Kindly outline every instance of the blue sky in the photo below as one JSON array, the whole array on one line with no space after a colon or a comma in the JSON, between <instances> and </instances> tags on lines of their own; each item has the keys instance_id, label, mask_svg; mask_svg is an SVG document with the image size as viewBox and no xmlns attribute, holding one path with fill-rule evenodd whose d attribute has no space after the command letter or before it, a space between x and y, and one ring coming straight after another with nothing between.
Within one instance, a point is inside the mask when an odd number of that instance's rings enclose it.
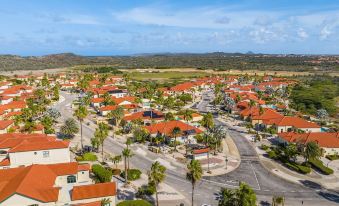
<instances>
[{"instance_id":1,"label":"blue sky","mask_svg":"<svg viewBox=\"0 0 339 206\"><path fill-rule=\"evenodd\" d=\"M68 52L84 55L120 55L142 53L165 52L212 52L216 51L233 52L290 53L321 54L339 54L339 0L203 0L163 0L157 1L143 0L0 0L0 54L39 55Z\"/></svg>"}]
</instances>

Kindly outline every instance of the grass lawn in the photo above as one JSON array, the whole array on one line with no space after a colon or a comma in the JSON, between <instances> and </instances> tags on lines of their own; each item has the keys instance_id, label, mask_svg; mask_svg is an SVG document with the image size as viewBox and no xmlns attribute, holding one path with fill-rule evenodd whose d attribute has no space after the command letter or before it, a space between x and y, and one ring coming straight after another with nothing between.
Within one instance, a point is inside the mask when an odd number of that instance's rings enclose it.
<instances>
[{"instance_id":1,"label":"grass lawn","mask_svg":"<svg viewBox=\"0 0 339 206\"><path fill-rule=\"evenodd\" d=\"M153 205L148 202L144 200L127 200L122 202L121 202L116 205L119 206L151 206Z\"/></svg>"},{"instance_id":2,"label":"grass lawn","mask_svg":"<svg viewBox=\"0 0 339 206\"><path fill-rule=\"evenodd\" d=\"M132 72L130 73L130 77L133 79L139 80L152 79L156 80L159 79L159 80L164 79L173 79L190 78L203 77L209 75L205 72L180 72L170 71L167 71L163 72Z\"/></svg>"}]
</instances>

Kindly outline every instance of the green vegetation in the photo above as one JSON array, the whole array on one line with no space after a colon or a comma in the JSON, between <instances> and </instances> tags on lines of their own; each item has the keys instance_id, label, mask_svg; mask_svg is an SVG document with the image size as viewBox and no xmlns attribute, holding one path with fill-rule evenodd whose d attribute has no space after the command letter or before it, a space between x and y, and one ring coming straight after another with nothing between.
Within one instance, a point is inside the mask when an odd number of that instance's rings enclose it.
<instances>
[{"instance_id":1,"label":"green vegetation","mask_svg":"<svg viewBox=\"0 0 339 206\"><path fill-rule=\"evenodd\" d=\"M99 67L87 67L83 69L84 72L93 73L106 73L116 74L120 74L124 73L120 71L116 68L107 66L103 66Z\"/></svg>"},{"instance_id":2,"label":"green vegetation","mask_svg":"<svg viewBox=\"0 0 339 206\"><path fill-rule=\"evenodd\" d=\"M322 161L321 161L318 159L310 159L309 162L313 168L317 170L326 175L334 174L333 173L334 171L330 168L329 168L324 165L323 165Z\"/></svg>"},{"instance_id":3,"label":"green vegetation","mask_svg":"<svg viewBox=\"0 0 339 206\"><path fill-rule=\"evenodd\" d=\"M128 175L127 179L130 181L132 181L136 180L140 178L142 173L140 170L136 169L129 169L127 170ZM125 178L125 171L124 171L119 175L123 178Z\"/></svg>"},{"instance_id":4,"label":"green vegetation","mask_svg":"<svg viewBox=\"0 0 339 206\"><path fill-rule=\"evenodd\" d=\"M152 206L152 204L144 200L125 200L125 201L118 203L117 206Z\"/></svg>"},{"instance_id":5,"label":"green vegetation","mask_svg":"<svg viewBox=\"0 0 339 206\"><path fill-rule=\"evenodd\" d=\"M315 115L319 109L325 109L329 114L333 116L338 112L338 108L336 107L336 103L335 99L339 94L339 84L333 80L334 81L328 80L312 80L307 84L300 84L295 86L292 91L290 97L292 101L291 106L296 109L302 112Z\"/></svg>"},{"instance_id":6,"label":"green vegetation","mask_svg":"<svg viewBox=\"0 0 339 206\"><path fill-rule=\"evenodd\" d=\"M133 72L129 73L132 79L138 80L151 79L175 79L190 78L194 78L207 76L207 73L203 72L179 72L171 71L167 71L165 72L149 72L145 73L141 72Z\"/></svg>"},{"instance_id":7,"label":"green vegetation","mask_svg":"<svg viewBox=\"0 0 339 206\"><path fill-rule=\"evenodd\" d=\"M294 71L313 71L315 67L323 71L331 71L338 70L338 65L335 63L336 57L330 57L331 60L318 63L312 63L320 58L317 56L304 56L290 55L286 56L268 55L256 55L236 53L229 53L215 52L217 53L195 54L161 54L137 56L112 56L92 57L80 56L70 53L50 55L39 57L23 57L11 55L0 55L0 71L29 69L33 70L40 69L57 68L77 66L86 65L97 66L102 67L103 65L112 66L117 69L138 68L155 68L159 69L176 68L196 68L200 70L210 69L225 70L231 69L246 70L250 69L265 70L274 70L279 71L283 70Z\"/></svg>"},{"instance_id":8,"label":"green vegetation","mask_svg":"<svg viewBox=\"0 0 339 206\"><path fill-rule=\"evenodd\" d=\"M332 161L335 160L339 159L339 155L326 155L326 158Z\"/></svg>"},{"instance_id":9,"label":"green vegetation","mask_svg":"<svg viewBox=\"0 0 339 206\"><path fill-rule=\"evenodd\" d=\"M95 161L97 160L97 156L93 153L89 152L90 153L86 153L81 156L77 157L76 160L79 161Z\"/></svg>"},{"instance_id":10,"label":"green vegetation","mask_svg":"<svg viewBox=\"0 0 339 206\"><path fill-rule=\"evenodd\" d=\"M290 169L303 174L307 174L311 172L311 169L309 167L305 166L292 162L288 162L284 164Z\"/></svg>"},{"instance_id":11,"label":"green vegetation","mask_svg":"<svg viewBox=\"0 0 339 206\"><path fill-rule=\"evenodd\" d=\"M110 182L112 178L112 173L111 171L106 169L100 165L99 164L95 164L93 165L92 166L92 171L95 175L97 179L97 181L102 183L106 182Z\"/></svg>"},{"instance_id":12,"label":"green vegetation","mask_svg":"<svg viewBox=\"0 0 339 206\"><path fill-rule=\"evenodd\" d=\"M257 201L256 195L252 188L248 185L244 183L240 182L239 188L234 190L225 188L222 188L220 192L220 198L218 204L218 206L256 206L256 199Z\"/></svg>"}]
</instances>

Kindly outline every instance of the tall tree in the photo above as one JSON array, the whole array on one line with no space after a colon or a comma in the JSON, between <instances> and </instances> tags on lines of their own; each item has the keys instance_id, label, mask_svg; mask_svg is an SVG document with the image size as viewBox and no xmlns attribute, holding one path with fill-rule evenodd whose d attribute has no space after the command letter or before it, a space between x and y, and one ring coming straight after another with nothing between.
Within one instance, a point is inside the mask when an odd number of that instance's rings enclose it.
<instances>
[{"instance_id":1,"label":"tall tree","mask_svg":"<svg viewBox=\"0 0 339 206\"><path fill-rule=\"evenodd\" d=\"M126 148L122 151L122 156L124 157L124 161L125 173L125 184L129 183L128 182L128 175L127 162L129 158L133 155L131 150Z\"/></svg>"},{"instance_id":2,"label":"tall tree","mask_svg":"<svg viewBox=\"0 0 339 206\"><path fill-rule=\"evenodd\" d=\"M75 134L79 132L79 127L76 121L72 118L67 118L69 119L66 119L64 123L61 127L60 129L60 133L67 138L72 138Z\"/></svg>"},{"instance_id":3,"label":"tall tree","mask_svg":"<svg viewBox=\"0 0 339 206\"><path fill-rule=\"evenodd\" d=\"M165 171L166 173L166 168L157 161L152 164L151 169L149 172L148 177L150 183L154 184L155 188L156 200L156 206L159 206L158 193L158 187L161 182L163 182L166 176Z\"/></svg>"},{"instance_id":4,"label":"tall tree","mask_svg":"<svg viewBox=\"0 0 339 206\"><path fill-rule=\"evenodd\" d=\"M124 116L124 110L122 106L118 106L115 110L113 110L108 114L108 118L113 118L116 124L116 126L119 126L120 122Z\"/></svg>"},{"instance_id":5,"label":"tall tree","mask_svg":"<svg viewBox=\"0 0 339 206\"><path fill-rule=\"evenodd\" d=\"M113 157L111 157L111 160L114 164L117 170L117 166L120 161L121 163L122 157L121 155L117 155Z\"/></svg>"},{"instance_id":6,"label":"tall tree","mask_svg":"<svg viewBox=\"0 0 339 206\"><path fill-rule=\"evenodd\" d=\"M97 127L94 133L95 138L96 138L101 146L102 162L104 162L104 153L103 155L104 148L103 150L104 146L104 142L107 137L108 137L109 129L108 125L105 123L101 122L100 124L99 122L98 129Z\"/></svg>"},{"instance_id":7,"label":"tall tree","mask_svg":"<svg viewBox=\"0 0 339 206\"><path fill-rule=\"evenodd\" d=\"M316 159L320 157L321 155L321 150L318 144L317 143L312 141L313 142L310 142L306 143L304 150L303 155L306 161L310 160L311 159Z\"/></svg>"},{"instance_id":8,"label":"tall tree","mask_svg":"<svg viewBox=\"0 0 339 206\"><path fill-rule=\"evenodd\" d=\"M201 122L201 125L208 129L212 128L213 126L214 128L214 122L212 113L208 112L210 113L208 113L204 115L203 114L203 118Z\"/></svg>"},{"instance_id":9,"label":"tall tree","mask_svg":"<svg viewBox=\"0 0 339 206\"><path fill-rule=\"evenodd\" d=\"M86 107L81 105L82 106L80 106L75 110L74 115L79 121L80 122L81 138L81 147L83 151L83 124L84 119L88 116L88 111Z\"/></svg>"},{"instance_id":10,"label":"tall tree","mask_svg":"<svg viewBox=\"0 0 339 206\"><path fill-rule=\"evenodd\" d=\"M189 180L191 182L192 186L192 195L191 200L192 202L192 206L194 206L194 192L196 183L202 178L202 174L203 174L201 165L199 161L197 160L191 160L191 161L187 166L188 171L186 175L187 180Z\"/></svg>"},{"instance_id":11,"label":"tall tree","mask_svg":"<svg viewBox=\"0 0 339 206\"><path fill-rule=\"evenodd\" d=\"M175 139L174 145L175 147L175 151L178 151L176 150L177 142L177 136L181 133L181 129L178 127L174 127L171 132L171 134Z\"/></svg>"}]
</instances>

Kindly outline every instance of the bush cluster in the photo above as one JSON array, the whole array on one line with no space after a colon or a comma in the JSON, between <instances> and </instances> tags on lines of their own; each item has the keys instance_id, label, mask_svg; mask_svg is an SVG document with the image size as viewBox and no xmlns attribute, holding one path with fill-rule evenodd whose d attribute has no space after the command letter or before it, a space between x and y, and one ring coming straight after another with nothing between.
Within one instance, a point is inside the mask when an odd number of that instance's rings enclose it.
<instances>
[{"instance_id":1,"label":"bush cluster","mask_svg":"<svg viewBox=\"0 0 339 206\"><path fill-rule=\"evenodd\" d=\"M106 169L100 165L99 164L95 164L93 165L92 166L92 171L95 175L97 177L98 181L102 183L106 182L110 182L112 178L112 173L111 171Z\"/></svg>"},{"instance_id":2,"label":"bush cluster","mask_svg":"<svg viewBox=\"0 0 339 206\"><path fill-rule=\"evenodd\" d=\"M286 165L286 166L292 170L293 170L300 173L305 174L307 174L311 172L311 171L310 167L305 166L297 164L298 163L288 162L284 164Z\"/></svg>"},{"instance_id":3,"label":"bush cluster","mask_svg":"<svg viewBox=\"0 0 339 206\"><path fill-rule=\"evenodd\" d=\"M309 162L313 168L317 170L326 175L334 174L333 173L334 171L330 168L329 168L324 165L323 164L321 160L317 159L310 159Z\"/></svg>"},{"instance_id":4,"label":"bush cluster","mask_svg":"<svg viewBox=\"0 0 339 206\"><path fill-rule=\"evenodd\" d=\"M140 170L136 169L129 169L128 171L127 169L128 175L128 179L129 181L133 181L139 179L142 173ZM124 171L119 175L123 178L125 178L125 171Z\"/></svg>"}]
</instances>

